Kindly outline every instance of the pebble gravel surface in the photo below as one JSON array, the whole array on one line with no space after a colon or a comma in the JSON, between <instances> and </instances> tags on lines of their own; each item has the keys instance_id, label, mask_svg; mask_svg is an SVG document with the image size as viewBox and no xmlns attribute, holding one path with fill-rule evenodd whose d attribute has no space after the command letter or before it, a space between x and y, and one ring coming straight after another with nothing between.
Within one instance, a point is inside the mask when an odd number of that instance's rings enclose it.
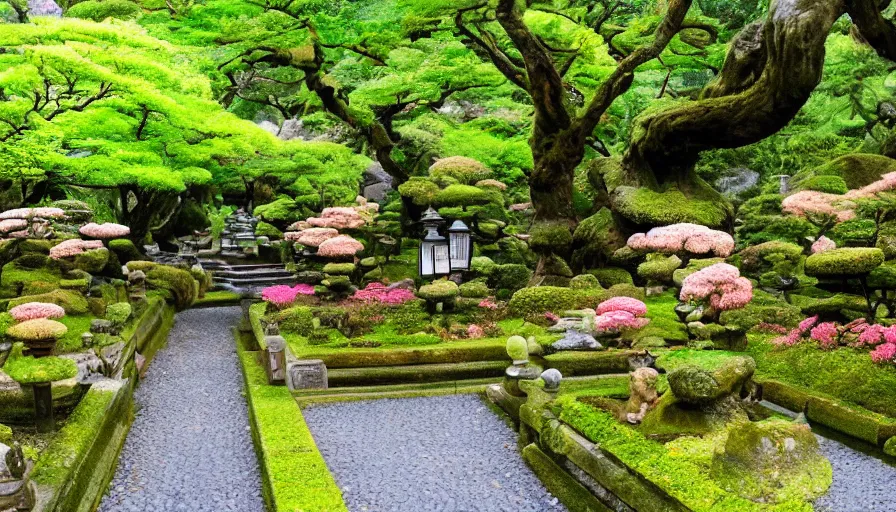
<instances>
[{"instance_id":1,"label":"pebble gravel surface","mask_svg":"<svg viewBox=\"0 0 896 512\"><path fill-rule=\"evenodd\" d=\"M99 512L264 512L259 472L250 432L246 402L242 394L242 380L230 327L238 323L242 313L239 307L191 310L178 314L175 326L169 335L167 347L158 353L135 395L138 412L125 443L113 481L99 508Z\"/></svg>"},{"instance_id":2,"label":"pebble gravel surface","mask_svg":"<svg viewBox=\"0 0 896 512\"><path fill-rule=\"evenodd\" d=\"M816 512L896 512L896 493L893 486L896 481L896 468L878 459L855 450L837 441L818 436L822 452L831 462L833 470L833 483L828 493L815 502Z\"/></svg>"},{"instance_id":3,"label":"pebble gravel surface","mask_svg":"<svg viewBox=\"0 0 896 512\"><path fill-rule=\"evenodd\" d=\"M401 399L386 399L316 406L305 409L303 414L328 465L342 491L349 510L353 512L557 512L567 510L545 488L523 461L517 449L516 434L475 395L455 395L440 397Z\"/></svg>"}]
</instances>

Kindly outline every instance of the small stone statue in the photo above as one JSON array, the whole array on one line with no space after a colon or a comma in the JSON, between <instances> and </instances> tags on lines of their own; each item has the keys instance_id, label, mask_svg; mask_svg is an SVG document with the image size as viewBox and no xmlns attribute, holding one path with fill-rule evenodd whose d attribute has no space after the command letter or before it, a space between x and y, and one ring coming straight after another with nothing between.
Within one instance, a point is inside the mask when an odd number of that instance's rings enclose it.
<instances>
[{"instance_id":1,"label":"small stone statue","mask_svg":"<svg viewBox=\"0 0 896 512\"><path fill-rule=\"evenodd\" d=\"M146 286L145 284L146 276L143 271L137 270L138 271L133 271L128 274L129 297L132 302L143 302L146 298Z\"/></svg>"},{"instance_id":2,"label":"small stone statue","mask_svg":"<svg viewBox=\"0 0 896 512\"><path fill-rule=\"evenodd\" d=\"M634 370L630 375L630 396L625 408L626 414L625 419L632 424L640 424L649 410L655 405L659 397L656 387L659 374L656 369L645 367Z\"/></svg>"}]
</instances>

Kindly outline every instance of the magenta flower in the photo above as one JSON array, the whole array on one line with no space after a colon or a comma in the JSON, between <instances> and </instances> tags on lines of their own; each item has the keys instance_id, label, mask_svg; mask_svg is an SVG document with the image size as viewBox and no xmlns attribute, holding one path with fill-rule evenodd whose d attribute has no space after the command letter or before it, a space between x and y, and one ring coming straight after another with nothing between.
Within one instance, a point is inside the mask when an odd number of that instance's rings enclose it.
<instances>
[{"instance_id":1,"label":"magenta flower","mask_svg":"<svg viewBox=\"0 0 896 512\"><path fill-rule=\"evenodd\" d=\"M839 336L839 332L835 323L831 322L827 322L816 325L811 331L810 338L817 342L824 348L832 348L836 347Z\"/></svg>"},{"instance_id":2,"label":"magenta flower","mask_svg":"<svg viewBox=\"0 0 896 512\"><path fill-rule=\"evenodd\" d=\"M637 299L628 297L614 297L599 304L596 310L597 315L602 315L611 311L625 311L639 317L647 314L647 306L641 301Z\"/></svg>"},{"instance_id":3,"label":"magenta flower","mask_svg":"<svg viewBox=\"0 0 896 512\"><path fill-rule=\"evenodd\" d=\"M271 304L280 309L290 305L295 302L299 295L314 295L314 287L307 284L299 284L293 287L285 285L278 285L266 288L262 292L262 300Z\"/></svg>"},{"instance_id":4,"label":"magenta flower","mask_svg":"<svg viewBox=\"0 0 896 512\"><path fill-rule=\"evenodd\" d=\"M390 289L381 283L375 282L367 285L364 289L356 291L350 299L352 300L373 303L379 303L387 305L400 305L416 298L412 291L401 288Z\"/></svg>"},{"instance_id":5,"label":"magenta flower","mask_svg":"<svg viewBox=\"0 0 896 512\"><path fill-rule=\"evenodd\" d=\"M717 263L694 273L684 279L680 295L680 301L708 301L710 306L717 311L724 311L742 308L752 300L752 284L747 278L741 277L738 268L725 263Z\"/></svg>"},{"instance_id":6,"label":"magenta flower","mask_svg":"<svg viewBox=\"0 0 896 512\"><path fill-rule=\"evenodd\" d=\"M467 337L471 339L479 339L484 337L485 335L483 328L475 324L470 324L467 329Z\"/></svg>"},{"instance_id":7,"label":"magenta flower","mask_svg":"<svg viewBox=\"0 0 896 512\"><path fill-rule=\"evenodd\" d=\"M486 298L481 301L478 305L478 307L486 309L495 310L499 308L498 304L494 302L491 298Z\"/></svg>"},{"instance_id":8,"label":"magenta flower","mask_svg":"<svg viewBox=\"0 0 896 512\"><path fill-rule=\"evenodd\" d=\"M896 362L896 343L883 343L885 344L878 345L876 349L871 352L870 356L875 363Z\"/></svg>"},{"instance_id":9,"label":"magenta flower","mask_svg":"<svg viewBox=\"0 0 896 512\"><path fill-rule=\"evenodd\" d=\"M812 244L811 249L812 254L821 253L830 250L836 249L836 243L832 240L825 236L822 236Z\"/></svg>"}]
</instances>

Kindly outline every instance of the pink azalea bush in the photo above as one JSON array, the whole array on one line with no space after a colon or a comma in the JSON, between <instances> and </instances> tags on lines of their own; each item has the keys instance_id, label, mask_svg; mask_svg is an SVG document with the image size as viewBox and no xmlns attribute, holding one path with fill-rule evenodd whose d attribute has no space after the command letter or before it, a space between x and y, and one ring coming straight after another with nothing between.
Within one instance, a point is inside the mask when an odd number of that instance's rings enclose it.
<instances>
[{"instance_id":1,"label":"pink azalea bush","mask_svg":"<svg viewBox=\"0 0 896 512\"><path fill-rule=\"evenodd\" d=\"M29 224L27 220L21 219L7 219L3 220L0 220L0 232L7 233L13 231L18 231L27 228Z\"/></svg>"},{"instance_id":2,"label":"pink azalea bush","mask_svg":"<svg viewBox=\"0 0 896 512\"><path fill-rule=\"evenodd\" d=\"M330 207L323 210L320 217L313 217L306 220L312 226L317 227L341 229L356 229L364 226L366 222L356 209L352 207Z\"/></svg>"},{"instance_id":3,"label":"pink azalea bush","mask_svg":"<svg viewBox=\"0 0 896 512\"><path fill-rule=\"evenodd\" d=\"M596 310L597 314L601 315L613 311L625 311L630 313L634 316L640 317L646 315L647 311L646 305L641 301L637 299L628 297L614 297L599 304Z\"/></svg>"},{"instance_id":4,"label":"pink azalea bush","mask_svg":"<svg viewBox=\"0 0 896 512\"><path fill-rule=\"evenodd\" d=\"M870 355L872 359L875 363L896 363L896 343L883 343L873 350Z\"/></svg>"},{"instance_id":5,"label":"pink azalea bush","mask_svg":"<svg viewBox=\"0 0 896 512\"><path fill-rule=\"evenodd\" d=\"M684 223L654 228L646 233L637 233L631 236L626 243L633 250L667 253L677 253L686 252L699 255L710 254L720 257L727 257L733 252L735 245L734 239L726 232L711 229L701 225Z\"/></svg>"},{"instance_id":6,"label":"pink azalea bush","mask_svg":"<svg viewBox=\"0 0 896 512\"><path fill-rule=\"evenodd\" d=\"M472 324L468 326L466 333L469 339L482 339L485 335L484 329L478 325Z\"/></svg>"},{"instance_id":7,"label":"pink azalea bush","mask_svg":"<svg viewBox=\"0 0 896 512\"><path fill-rule=\"evenodd\" d=\"M343 258L353 256L358 252L364 250L364 246L352 237L345 235L340 235L326 240L319 245L317 255L328 258Z\"/></svg>"},{"instance_id":8,"label":"pink azalea bush","mask_svg":"<svg viewBox=\"0 0 896 512\"><path fill-rule=\"evenodd\" d=\"M804 217L808 215L825 215L834 217L839 223L856 218L854 200L872 198L881 193L896 190L896 172L884 174L879 180L859 189L851 190L842 195L811 191L801 191L789 196L782 201L782 207L784 212Z\"/></svg>"},{"instance_id":9,"label":"pink azalea bush","mask_svg":"<svg viewBox=\"0 0 896 512\"><path fill-rule=\"evenodd\" d=\"M314 294L314 287L307 284L299 284L293 287L286 285L278 285L265 288L262 292L262 300L271 304L280 309L288 306L295 302L299 295L304 295L309 296Z\"/></svg>"},{"instance_id":10,"label":"pink azalea bush","mask_svg":"<svg viewBox=\"0 0 896 512\"><path fill-rule=\"evenodd\" d=\"M65 316L65 312L63 308L55 304L50 303L30 302L15 307L9 310L10 314L16 322L22 322L37 319L55 319Z\"/></svg>"},{"instance_id":11,"label":"pink azalea bush","mask_svg":"<svg viewBox=\"0 0 896 512\"><path fill-rule=\"evenodd\" d=\"M819 238L812 244L811 249L812 254L824 252L830 250L836 249L837 245L834 241L825 236Z\"/></svg>"},{"instance_id":12,"label":"pink azalea bush","mask_svg":"<svg viewBox=\"0 0 896 512\"><path fill-rule=\"evenodd\" d=\"M730 264L722 263L717 263L694 273L686 277L683 282L679 300L688 301L708 302L709 306L717 311L723 311L739 309L747 305L752 299L752 285L749 279L740 276L739 270Z\"/></svg>"},{"instance_id":13,"label":"pink azalea bush","mask_svg":"<svg viewBox=\"0 0 896 512\"><path fill-rule=\"evenodd\" d=\"M491 298L486 298L481 300L477 307L490 310L495 310L499 308L499 305Z\"/></svg>"},{"instance_id":14,"label":"pink azalea bush","mask_svg":"<svg viewBox=\"0 0 896 512\"><path fill-rule=\"evenodd\" d=\"M78 255L88 250L98 249L103 247L103 243L98 240L92 240L70 239L62 242L51 248L49 254L51 258L58 259L70 257Z\"/></svg>"},{"instance_id":15,"label":"pink azalea bush","mask_svg":"<svg viewBox=\"0 0 896 512\"><path fill-rule=\"evenodd\" d=\"M35 217L50 219L56 219L65 217L65 211L59 208L43 207L39 207L35 208L21 208L9 210L0 213L0 220L15 219L29 219Z\"/></svg>"},{"instance_id":16,"label":"pink azalea bush","mask_svg":"<svg viewBox=\"0 0 896 512\"><path fill-rule=\"evenodd\" d=\"M130 228L121 224L111 223L98 224L94 223L88 223L80 228L79 232L84 236L96 239L112 239L124 237L130 235Z\"/></svg>"},{"instance_id":17,"label":"pink azalea bush","mask_svg":"<svg viewBox=\"0 0 896 512\"><path fill-rule=\"evenodd\" d=\"M884 326L877 324L869 324L863 319L858 319L843 325L833 322L818 323L818 316L813 316L802 321L797 328L792 329L786 336L782 336L772 340L775 345L788 347L804 341L817 343L820 348L827 350L832 350L841 347L849 347L859 349L871 349L870 356L875 363L896 363L896 326Z\"/></svg>"},{"instance_id":18,"label":"pink azalea bush","mask_svg":"<svg viewBox=\"0 0 896 512\"><path fill-rule=\"evenodd\" d=\"M396 288L390 289L382 283L374 282L368 284L364 289L356 291L350 298L351 300L390 305L400 305L416 298L412 291L402 288Z\"/></svg>"},{"instance_id":19,"label":"pink azalea bush","mask_svg":"<svg viewBox=\"0 0 896 512\"><path fill-rule=\"evenodd\" d=\"M310 228L299 232L293 241L308 247L318 247L325 241L338 236L339 234L338 230L331 228ZM292 240L288 236L287 240ZM287 233L287 235L291 235L291 233Z\"/></svg>"}]
</instances>

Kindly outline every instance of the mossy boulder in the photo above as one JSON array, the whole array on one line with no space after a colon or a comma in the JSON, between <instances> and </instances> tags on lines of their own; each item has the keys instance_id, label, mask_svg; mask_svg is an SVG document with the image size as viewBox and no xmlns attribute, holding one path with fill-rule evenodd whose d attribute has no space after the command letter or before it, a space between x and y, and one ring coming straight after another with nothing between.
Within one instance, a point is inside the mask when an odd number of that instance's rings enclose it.
<instances>
[{"instance_id":1,"label":"mossy boulder","mask_svg":"<svg viewBox=\"0 0 896 512\"><path fill-rule=\"evenodd\" d=\"M718 368L712 371L697 366L687 365L675 369L669 372L668 381L670 389L678 400L688 404L705 405L714 402L738 392L752 377L756 368L755 362L752 358L744 356L737 356L727 360Z\"/></svg>"},{"instance_id":2,"label":"mossy boulder","mask_svg":"<svg viewBox=\"0 0 896 512\"><path fill-rule=\"evenodd\" d=\"M438 185L429 179L420 177L413 177L399 186L398 190L401 196L408 198L414 205L425 207L435 203L435 196L439 193L440 189Z\"/></svg>"},{"instance_id":3,"label":"mossy boulder","mask_svg":"<svg viewBox=\"0 0 896 512\"><path fill-rule=\"evenodd\" d=\"M745 333L761 323L765 323L793 327L804 318L801 308L785 301L763 290L753 289L753 299L743 308L721 312L719 321L722 325Z\"/></svg>"},{"instance_id":4,"label":"mossy boulder","mask_svg":"<svg viewBox=\"0 0 896 512\"><path fill-rule=\"evenodd\" d=\"M482 180L490 178L492 173L485 165L475 159L459 156L454 156L437 160L429 169L429 176L435 180L440 180L444 178L448 178L462 184L471 185Z\"/></svg>"},{"instance_id":5,"label":"mossy boulder","mask_svg":"<svg viewBox=\"0 0 896 512\"><path fill-rule=\"evenodd\" d=\"M117 326L122 326L130 319L132 312L132 308L130 304L126 302L121 302L108 305L105 311L105 319L110 321Z\"/></svg>"},{"instance_id":6,"label":"mossy boulder","mask_svg":"<svg viewBox=\"0 0 896 512\"><path fill-rule=\"evenodd\" d=\"M868 286L873 289L880 289L891 290L896 289L896 262L892 261L888 261L871 271L867 279Z\"/></svg>"},{"instance_id":7,"label":"mossy boulder","mask_svg":"<svg viewBox=\"0 0 896 512\"><path fill-rule=\"evenodd\" d=\"M459 288L457 284L451 281L445 280L440 280L427 285L421 286L417 292L417 296L430 302L436 303L441 302L452 302L457 296L459 292Z\"/></svg>"},{"instance_id":8,"label":"mossy boulder","mask_svg":"<svg viewBox=\"0 0 896 512\"><path fill-rule=\"evenodd\" d=\"M337 276L335 275L342 276L351 275L356 269L355 263L327 263L323 268L323 272L328 275Z\"/></svg>"},{"instance_id":9,"label":"mossy boulder","mask_svg":"<svg viewBox=\"0 0 896 512\"><path fill-rule=\"evenodd\" d=\"M832 469L828 460L822 455L816 438L808 424L800 424L780 419L771 419L757 422L744 422L733 425L730 429L723 449L713 454L710 476L720 487L750 500L763 503L804 502L813 500L823 495L832 484Z\"/></svg>"},{"instance_id":10,"label":"mossy boulder","mask_svg":"<svg viewBox=\"0 0 896 512\"><path fill-rule=\"evenodd\" d=\"M638 276L650 282L665 283L672 282L673 274L681 265L682 261L678 256L674 255L667 256L659 253L647 254L646 261L640 264L637 269Z\"/></svg>"},{"instance_id":11,"label":"mossy boulder","mask_svg":"<svg viewBox=\"0 0 896 512\"><path fill-rule=\"evenodd\" d=\"M566 222L558 221L537 222L530 231L529 245L532 250L541 254L548 254L552 253L563 254L569 249L573 241L573 236L569 226Z\"/></svg>"},{"instance_id":12,"label":"mossy boulder","mask_svg":"<svg viewBox=\"0 0 896 512\"><path fill-rule=\"evenodd\" d=\"M120 263L125 264L134 260L139 260L144 258L136 246L131 240L124 238L120 239L116 239L109 242L109 249L117 256Z\"/></svg>"},{"instance_id":13,"label":"mossy boulder","mask_svg":"<svg viewBox=\"0 0 896 512\"><path fill-rule=\"evenodd\" d=\"M871 245L877 232L877 225L874 220L868 219L853 219L835 225L826 235L835 242L839 247L853 247Z\"/></svg>"},{"instance_id":14,"label":"mossy boulder","mask_svg":"<svg viewBox=\"0 0 896 512\"><path fill-rule=\"evenodd\" d=\"M827 175L822 175L818 176L812 176L802 181L799 188L802 190L808 190L834 194L845 194L850 190L845 181L841 176Z\"/></svg>"},{"instance_id":15,"label":"mossy boulder","mask_svg":"<svg viewBox=\"0 0 896 512\"><path fill-rule=\"evenodd\" d=\"M86 314L89 310L87 299L82 294L72 290L57 289L51 292L37 295L25 296L10 300L8 306L10 309L19 305L31 302L41 302L57 304L63 308L68 315L81 315Z\"/></svg>"},{"instance_id":16,"label":"mossy boulder","mask_svg":"<svg viewBox=\"0 0 896 512\"><path fill-rule=\"evenodd\" d=\"M37 281L51 283L58 283L61 278L61 271L57 262L44 254L30 253L21 256L4 265L0 274L0 286L14 288L23 288L27 283Z\"/></svg>"},{"instance_id":17,"label":"mossy boulder","mask_svg":"<svg viewBox=\"0 0 896 512\"><path fill-rule=\"evenodd\" d=\"M13 441L13 432L11 427L1 424L0 425L0 444L4 444L10 446L12 445Z\"/></svg>"},{"instance_id":18,"label":"mossy boulder","mask_svg":"<svg viewBox=\"0 0 896 512\"><path fill-rule=\"evenodd\" d=\"M475 273L479 277L489 277L496 266L496 263L491 258L484 256L474 256L471 261L471 271Z\"/></svg>"},{"instance_id":19,"label":"mossy boulder","mask_svg":"<svg viewBox=\"0 0 896 512\"><path fill-rule=\"evenodd\" d=\"M33 253L49 255L50 249L57 243L53 240L39 239L24 239L20 241L18 249L20 254Z\"/></svg>"},{"instance_id":20,"label":"mossy boulder","mask_svg":"<svg viewBox=\"0 0 896 512\"><path fill-rule=\"evenodd\" d=\"M626 239L619 229L611 211L607 208L602 208L598 212L579 223L573 234L573 245L579 256L586 261L595 258L601 258L605 261L609 259L615 251L626 245Z\"/></svg>"},{"instance_id":21,"label":"mossy boulder","mask_svg":"<svg viewBox=\"0 0 896 512\"><path fill-rule=\"evenodd\" d=\"M80 270L93 274L98 274L105 268L109 261L110 253L108 249L104 248L100 248L83 252L75 256L74 261L74 268Z\"/></svg>"},{"instance_id":22,"label":"mossy boulder","mask_svg":"<svg viewBox=\"0 0 896 512\"><path fill-rule=\"evenodd\" d=\"M679 223L691 223L704 225L713 228L723 227L731 215L731 206L718 194L714 198L709 190L695 196L686 195L677 188L672 187L661 193L647 188L639 188L628 186L620 186L615 188L613 195L614 211L637 224L650 226L667 225Z\"/></svg>"},{"instance_id":23,"label":"mossy boulder","mask_svg":"<svg viewBox=\"0 0 896 512\"><path fill-rule=\"evenodd\" d=\"M820 176L834 176L842 178L848 189L858 189L879 180L885 174L896 171L896 160L885 156L872 154L850 154L838 158L814 169L799 173L792 178L790 183L793 188L799 190L805 188L805 184L814 178Z\"/></svg>"},{"instance_id":24,"label":"mossy boulder","mask_svg":"<svg viewBox=\"0 0 896 512\"><path fill-rule=\"evenodd\" d=\"M672 281L676 286L681 287L685 278L694 273L717 263L722 263L726 260L722 258L704 258L702 259L693 259L689 261L686 267L677 269L673 272Z\"/></svg>"},{"instance_id":25,"label":"mossy boulder","mask_svg":"<svg viewBox=\"0 0 896 512\"><path fill-rule=\"evenodd\" d=\"M498 290L508 290L512 292L525 287L532 277L532 273L530 269L524 265L520 264L504 264L500 265L495 265L488 276L488 284L490 288Z\"/></svg>"},{"instance_id":26,"label":"mossy boulder","mask_svg":"<svg viewBox=\"0 0 896 512\"><path fill-rule=\"evenodd\" d=\"M790 302L795 306L800 308L803 313L808 316L817 315L828 315L842 312L843 311L863 311L867 309L867 304L864 297L856 295L844 293L839 293L827 297L823 297L800 295L794 294L790 296Z\"/></svg>"},{"instance_id":27,"label":"mossy boulder","mask_svg":"<svg viewBox=\"0 0 896 512\"><path fill-rule=\"evenodd\" d=\"M168 292L177 310L184 310L194 303L198 297L199 289L199 285L188 270L165 265L154 265L146 273L146 282L151 288Z\"/></svg>"},{"instance_id":28,"label":"mossy boulder","mask_svg":"<svg viewBox=\"0 0 896 512\"><path fill-rule=\"evenodd\" d=\"M835 249L811 255L805 261L805 271L807 275L822 277L858 276L868 274L884 262L884 253L878 248L847 248Z\"/></svg>"},{"instance_id":29,"label":"mossy boulder","mask_svg":"<svg viewBox=\"0 0 896 512\"><path fill-rule=\"evenodd\" d=\"M896 457L896 436L895 436L888 439L884 444L883 450L887 455L891 456Z\"/></svg>"},{"instance_id":30,"label":"mossy boulder","mask_svg":"<svg viewBox=\"0 0 896 512\"><path fill-rule=\"evenodd\" d=\"M789 261L797 264L803 255L803 248L797 244L780 241L770 241L763 243L748 247L730 259L732 264L739 267L744 275L751 274L757 274L772 268L778 259L776 256L780 256Z\"/></svg>"},{"instance_id":31,"label":"mossy boulder","mask_svg":"<svg viewBox=\"0 0 896 512\"><path fill-rule=\"evenodd\" d=\"M591 269L586 272L593 275L598 279L601 286L607 288L617 284L633 284L634 282L632 276L629 271L619 267L604 267L606 268Z\"/></svg>"},{"instance_id":32,"label":"mossy boulder","mask_svg":"<svg viewBox=\"0 0 896 512\"><path fill-rule=\"evenodd\" d=\"M46 357L38 358L23 355L24 345L16 342L3 369L13 380L23 385L41 384L69 379L75 377L78 371L77 365L73 360L55 357Z\"/></svg>"},{"instance_id":33,"label":"mossy boulder","mask_svg":"<svg viewBox=\"0 0 896 512\"><path fill-rule=\"evenodd\" d=\"M471 185L454 184L449 186L435 194L434 201L438 206L467 206L487 204L495 198L490 192L478 187Z\"/></svg>"}]
</instances>

